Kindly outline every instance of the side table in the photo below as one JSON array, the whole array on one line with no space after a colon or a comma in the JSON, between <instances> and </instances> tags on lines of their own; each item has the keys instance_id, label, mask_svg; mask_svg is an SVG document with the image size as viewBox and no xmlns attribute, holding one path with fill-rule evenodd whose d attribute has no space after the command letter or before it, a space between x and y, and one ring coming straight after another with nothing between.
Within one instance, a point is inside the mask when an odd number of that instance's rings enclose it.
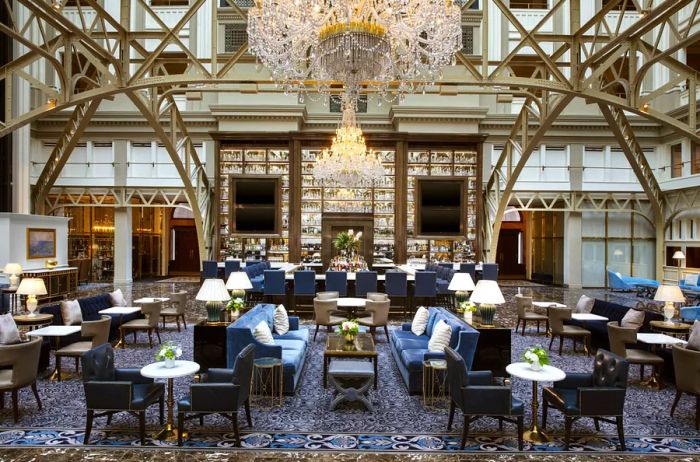
<instances>
[{"instance_id":1,"label":"side table","mask_svg":"<svg viewBox=\"0 0 700 462\"><path fill-rule=\"evenodd\" d=\"M444 360L435 359L423 361L422 365L423 375L423 403L424 407L433 408L440 407L447 402L446 384L447 368L447 362Z\"/></svg>"},{"instance_id":2,"label":"side table","mask_svg":"<svg viewBox=\"0 0 700 462\"><path fill-rule=\"evenodd\" d=\"M652 320L649 324L652 331L657 333L666 334L670 336L684 340L687 340L692 326L691 324L679 322L669 322L657 320Z\"/></svg>"},{"instance_id":3,"label":"side table","mask_svg":"<svg viewBox=\"0 0 700 462\"><path fill-rule=\"evenodd\" d=\"M203 320L194 325L194 334L193 332L194 344L193 359L201 365L200 373L205 373L211 368L227 368L226 354L227 326L231 324L227 322L210 322Z\"/></svg>"},{"instance_id":4,"label":"side table","mask_svg":"<svg viewBox=\"0 0 700 462\"><path fill-rule=\"evenodd\" d=\"M541 370L537 371L531 369L530 364L526 362L517 362L509 365L506 369L511 376L531 381L532 383L532 402L531 406L532 412L532 421L529 429L523 433L523 439L530 442L541 443L549 441L549 437L544 432L540 430L537 423L538 419L539 400L538 399L538 382L554 382L563 380L566 376L565 372L553 366L544 365Z\"/></svg>"},{"instance_id":5,"label":"side table","mask_svg":"<svg viewBox=\"0 0 700 462\"><path fill-rule=\"evenodd\" d=\"M270 401L269 407L281 406L283 403L283 373L282 360L278 358L266 357L254 359L253 389L255 394L258 398L258 405L264 407L262 404L268 397Z\"/></svg>"},{"instance_id":6,"label":"side table","mask_svg":"<svg viewBox=\"0 0 700 462\"><path fill-rule=\"evenodd\" d=\"M33 316L27 315L21 314L23 315L18 314L13 316L14 321L18 326L22 326L26 327L30 331L38 329L52 324L54 316L50 314L37 313Z\"/></svg>"}]
</instances>

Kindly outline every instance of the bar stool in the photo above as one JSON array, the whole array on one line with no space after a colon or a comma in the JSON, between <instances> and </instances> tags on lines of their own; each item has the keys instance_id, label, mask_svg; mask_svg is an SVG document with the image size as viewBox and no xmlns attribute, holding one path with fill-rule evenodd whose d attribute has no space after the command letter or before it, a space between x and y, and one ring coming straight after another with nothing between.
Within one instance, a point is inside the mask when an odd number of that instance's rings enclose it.
<instances>
[{"instance_id":1,"label":"bar stool","mask_svg":"<svg viewBox=\"0 0 700 462\"><path fill-rule=\"evenodd\" d=\"M297 309L300 305L299 300L308 299L309 303L301 306L313 307L313 299L316 295L316 283L315 278L316 274L315 271L309 270L299 270L294 272L293 306L294 310L297 311Z\"/></svg>"},{"instance_id":2,"label":"bar stool","mask_svg":"<svg viewBox=\"0 0 700 462\"><path fill-rule=\"evenodd\" d=\"M229 277L232 272L236 272L240 271L241 265L241 264L240 260L226 260L225 263L225 280L228 281Z\"/></svg>"},{"instance_id":3,"label":"bar stool","mask_svg":"<svg viewBox=\"0 0 700 462\"><path fill-rule=\"evenodd\" d=\"M459 272L466 273L464 272L469 273L473 281L476 283L477 279L476 278L476 264L474 263L461 263L460 265Z\"/></svg>"},{"instance_id":4,"label":"bar stool","mask_svg":"<svg viewBox=\"0 0 700 462\"><path fill-rule=\"evenodd\" d=\"M201 279L209 279L218 277L218 261L204 260L202 263L202 270Z\"/></svg>"},{"instance_id":5,"label":"bar stool","mask_svg":"<svg viewBox=\"0 0 700 462\"><path fill-rule=\"evenodd\" d=\"M420 271L415 273L415 281L413 299L413 306L416 307L416 299L425 299L426 303L425 304L430 306L434 304L437 295L436 286L436 273L432 271Z\"/></svg>"},{"instance_id":6,"label":"bar stool","mask_svg":"<svg viewBox=\"0 0 700 462\"><path fill-rule=\"evenodd\" d=\"M377 292L378 282L378 273L375 271L362 271L356 273L355 290L355 296L361 298L365 298L368 292Z\"/></svg>"},{"instance_id":7,"label":"bar stool","mask_svg":"<svg viewBox=\"0 0 700 462\"><path fill-rule=\"evenodd\" d=\"M408 296L407 274L405 272L394 270L390 270L385 273L385 292L392 302L400 302L404 318L407 316Z\"/></svg>"},{"instance_id":8,"label":"bar stool","mask_svg":"<svg viewBox=\"0 0 700 462\"><path fill-rule=\"evenodd\" d=\"M275 298L286 298L286 291L285 272L282 270L264 270L264 278L263 295L267 302L274 302Z\"/></svg>"},{"instance_id":9,"label":"bar stool","mask_svg":"<svg viewBox=\"0 0 700 462\"><path fill-rule=\"evenodd\" d=\"M340 297L347 297L347 272L343 271L327 271L325 281L325 291L330 292L338 292Z\"/></svg>"},{"instance_id":10,"label":"bar stool","mask_svg":"<svg viewBox=\"0 0 700 462\"><path fill-rule=\"evenodd\" d=\"M494 263L484 263L482 266L482 277L481 279L485 280L489 280L498 281L498 264Z\"/></svg>"}]
</instances>

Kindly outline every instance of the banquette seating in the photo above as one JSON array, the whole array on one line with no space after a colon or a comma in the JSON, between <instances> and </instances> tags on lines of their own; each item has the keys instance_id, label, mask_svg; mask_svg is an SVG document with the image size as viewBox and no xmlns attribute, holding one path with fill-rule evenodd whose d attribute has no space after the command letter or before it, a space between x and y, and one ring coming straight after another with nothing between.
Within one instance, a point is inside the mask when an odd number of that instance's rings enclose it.
<instances>
[{"instance_id":1,"label":"banquette seating","mask_svg":"<svg viewBox=\"0 0 700 462\"><path fill-rule=\"evenodd\" d=\"M452 328L449 347L453 349L463 358L468 369L471 369L479 336L479 332L468 324L445 309L436 307L430 307L428 321L425 333L418 336L412 333L410 323L405 323L399 328L394 329L390 335L391 352L404 382L410 394L422 392L423 374L423 361L433 359L445 359L445 353L428 352L428 345L435 326L441 319Z\"/></svg>"},{"instance_id":2,"label":"banquette seating","mask_svg":"<svg viewBox=\"0 0 700 462\"><path fill-rule=\"evenodd\" d=\"M635 291L638 284L645 284L655 286L659 285L658 281L650 279L635 277L625 276L608 268L607 270L608 282L608 286L611 290L628 291Z\"/></svg>"},{"instance_id":3,"label":"banquette seating","mask_svg":"<svg viewBox=\"0 0 700 462\"><path fill-rule=\"evenodd\" d=\"M283 392L293 394L299 382L305 361L308 348L309 336L309 328L299 327L299 318L295 316L289 316L289 331L283 335L275 334L273 319L276 306L272 304L259 304L244 314L234 323L227 327L227 368L233 368L235 360L241 351L250 344L255 345L255 358L269 357L281 359L283 366ZM273 334L274 344L264 344L256 340L253 332L261 321L265 321Z\"/></svg>"}]
</instances>

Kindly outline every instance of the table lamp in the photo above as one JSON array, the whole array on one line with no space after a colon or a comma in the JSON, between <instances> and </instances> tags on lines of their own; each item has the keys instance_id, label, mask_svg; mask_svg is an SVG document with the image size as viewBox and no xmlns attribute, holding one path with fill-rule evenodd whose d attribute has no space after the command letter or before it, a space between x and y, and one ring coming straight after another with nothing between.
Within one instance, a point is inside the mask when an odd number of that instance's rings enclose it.
<instances>
[{"instance_id":1,"label":"table lamp","mask_svg":"<svg viewBox=\"0 0 700 462\"><path fill-rule=\"evenodd\" d=\"M455 291L455 295L457 306L464 301L468 300L468 292L475 290L475 285L469 273L455 273L448 287L448 290Z\"/></svg>"},{"instance_id":2,"label":"table lamp","mask_svg":"<svg viewBox=\"0 0 700 462\"><path fill-rule=\"evenodd\" d=\"M676 250L672 257L672 259L678 260L677 261L677 265L678 269L677 272L678 280L678 284L680 284L681 278L681 261L685 259L686 258L684 254L681 250Z\"/></svg>"},{"instance_id":3,"label":"table lamp","mask_svg":"<svg viewBox=\"0 0 700 462\"><path fill-rule=\"evenodd\" d=\"M664 318L666 322L671 322L671 321L675 314L675 308L674 303L681 303L685 302L685 298L679 286L665 285L660 285L657 290L654 299L656 301L661 301L665 302L663 309Z\"/></svg>"},{"instance_id":4,"label":"table lamp","mask_svg":"<svg viewBox=\"0 0 700 462\"><path fill-rule=\"evenodd\" d=\"M18 277L17 275L22 273L22 268L20 264L16 263L7 263L4 268L3 272L10 275L9 279L10 285L10 289L16 289L18 286Z\"/></svg>"},{"instance_id":5,"label":"table lamp","mask_svg":"<svg viewBox=\"0 0 700 462\"><path fill-rule=\"evenodd\" d=\"M237 271L231 273L226 283L226 289L230 290L232 298L245 298L245 291L253 288L252 284L246 272L244 271Z\"/></svg>"},{"instance_id":6,"label":"table lamp","mask_svg":"<svg viewBox=\"0 0 700 462\"><path fill-rule=\"evenodd\" d=\"M36 297L38 295L46 295L47 291L45 285L44 280L40 278L23 278L16 292L19 295L27 295L26 307L29 312L31 317L36 316L35 311L38 303Z\"/></svg>"},{"instance_id":7,"label":"table lamp","mask_svg":"<svg viewBox=\"0 0 700 462\"><path fill-rule=\"evenodd\" d=\"M502 304L506 303L497 282L492 280L480 280L476 285L475 289L470 298L470 301L479 305L479 312L482 324L486 326L493 326L493 322L496 310L496 305Z\"/></svg>"},{"instance_id":8,"label":"table lamp","mask_svg":"<svg viewBox=\"0 0 700 462\"><path fill-rule=\"evenodd\" d=\"M220 321L220 317L223 306L224 303L229 301L231 298L225 285L223 279L214 278L205 280L196 296L196 300L206 302L207 314L207 320L210 322L216 322Z\"/></svg>"}]
</instances>

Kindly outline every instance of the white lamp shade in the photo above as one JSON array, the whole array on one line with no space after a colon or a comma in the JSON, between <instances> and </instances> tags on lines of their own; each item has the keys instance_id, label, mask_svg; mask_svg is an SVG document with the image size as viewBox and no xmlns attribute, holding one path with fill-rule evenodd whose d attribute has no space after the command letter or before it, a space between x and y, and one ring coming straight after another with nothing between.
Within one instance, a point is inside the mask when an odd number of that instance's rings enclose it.
<instances>
[{"instance_id":1,"label":"white lamp shade","mask_svg":"<svg viewBox=\"0 0 700 462\"><path fill-rule=\"evenodd\" d=\"M475 289L475 285L469 273L455 273L448 287L448 290L455 291L464 291L462 292L472 291Z\"/></svg>"},{"instance_id":2,"label":"white lamp shade","mask_svg":"<svg viewBox=\"0 0 700 462\"><path fill-rule=\"evenodd\" d=\"M683 252L679 250L674 252L672 259L676 259L681 260L686 258ZM5 272L7 272L6 270Z\"/></svg>"},{"instance_id":3,"label":"white lamp shade","mask_svg":"<svg viewBox=\"0 0 700 462\"><path fill-rule=\"evenodd\" d=\"M252 284L246 272L242 271L233 271L230 275L226 283L226 288L229 290L249 290L253 288Z\"/></svg>"},{"instance_id":4,"label":"white lamp shade","mask_svg":"<svg viewBox=\"0 0 700 462\"><path fill-rule=\"evenodd\" d=\"M3 272L6 274L12 274L16 275L21 274L23 270L21 265L17 263L7 263L4 268Z\"/></svg>"},{"instance_id":5,"label":"white lamp shade","mask_svg":"<svg viewBox=\"0 0 700 462\"><path fill-rule=\"evenodd\" d=\"M47 291L43 279L39 278L26 278L21 281L16 293L20 295L46 295Z\"/></svg>"},{"instance_id":6,"label":"white lamp shade","mask_svg":"<svg viewBox=\"0 0 700 462\"><path fill-rule=\"evenodd\" d=\"M476 285L475 289L470 298L470 301L477 304L491 304L496 305L505 303L505 300L496 281L488 280L480 280Z\"/></svg>"},{"instance_id":7,"label":"white lamp shade","mask_svg":"<svg viewBox=\"0 0 700 462\"><path fill-rule=\"evenodd\" d=\"M685 303L685 297L682 292L679 286L667 285L660 285L657 289L654 299L656 301L668 302L679 303Z\"/></svg>"},{"instance_id":8,"label":"white lamp shade","mask_svg":"<svg viewBox=\"0 0 700 462\"><path fill-rule=\"evenodd\" d=\"M216 278L206 279L200 289L196 296L196 300L210 302L226 302L230 300L230 295L223 280Z\"/></svg>"}]
</instances>

